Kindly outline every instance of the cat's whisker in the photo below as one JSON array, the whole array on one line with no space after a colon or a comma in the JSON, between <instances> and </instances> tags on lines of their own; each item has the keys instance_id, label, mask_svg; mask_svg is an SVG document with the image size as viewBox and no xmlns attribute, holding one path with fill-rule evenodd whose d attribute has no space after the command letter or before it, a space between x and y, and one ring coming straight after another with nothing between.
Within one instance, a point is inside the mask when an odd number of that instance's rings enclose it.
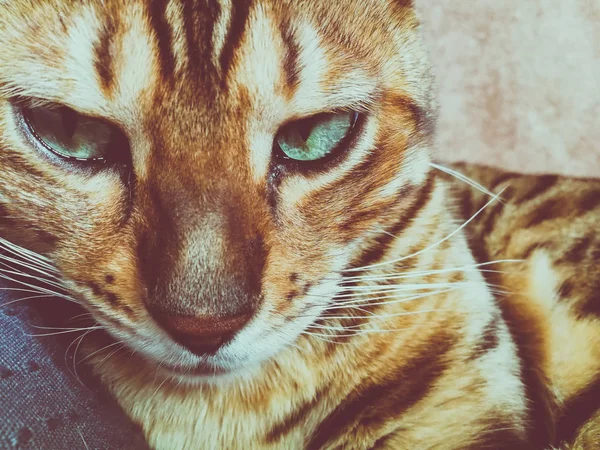
<instances>
[{"instance_id":1,"label":"cat's whisker","mask_svg":"<svg viewBox=\"0 0 600 450\"><path fill-rule=\"evenodd\" d=\"M93 327L83 328L77 329L73 329L55 332L54 333L32 334L25 334L26 336L31 337L45 337L58 335L65 334L80 332L87 330L92 331L104 328L101 326L95 326Z\"/></svg>"},{"instance_id":2,"label":"cat's whisker","mask_svg":"<svg viewBox=\"0 0 600 450\"><path fill-rule=\"evenodd\" d=\"M68 363L68 356L70 348L76 343L77 348L83 340L89 333L94 330L90 330L73 339L73 340L65 350L65 366L69 368L69 371L74 378L76 378L80 385L85 387L84 383L80 379L76 370L71 370L70 366ZM75 369L75 365L73 365L73 369Z\"/></svg>"},{"instance_id":3,"label":"cat's whisker","mask_svg":"<svg viewBox=\"0 0 600 450\"><path fill-rule=\"evenodd\" d=\"M286 333L281 329L274 329L275 334L279 334L290 341L286 344L293 347L302 353L307 353L306 350L301 347L292 340L290 340L291 336L287 333Z\"/></svg>"},{"instance_id":4,"label":"cat's whisker","mask_svg":"<svg viewBox=\"0 0 600 450\"><path fill-rule=\"evenodd\" d=\"M28 273L22 272L17 272L12 270L4 269L0 268L0 273L2 274L13 275L19 277L23 277L32 279L51 286L64 289L64 285L60 283L36 276Z\"/></svg>"},{"instance_id":5,"label":"cat's whisker","mask_svg":"<svg viewBox=\"0 0 600 450\"><path fill-rule=\"evenodd\" d=\"M359 299L355 301L361 301L360 299L366 297L372 297L376 295L388 295L392 297L399 298L410 296L414 293L436 289L451 287L457 288L469 284L464 282L446 282L442 283L436 283L416 285L401 284L393 285L392 284L383 286L382 285L366 286L354 293L355 288L344 290L332 297L331 296L314 294L310 296L313 298L331 300L336 304L353 303L355 299Z\"/></svg>"},{"instance_id":6,"label":"cat's whisker","mask_svg":"<svg viewBox=\"0 0 600 450\"><path fill-rule=\"evenodd\" d=\"M50 295L40 294L42 295L34 295L9 301L4 303L0 304L0 307L8 306L15 303L24 302L36 299L45 298L51 298L54 296Z\"/></svg>"},{"instance_id":7,"label":"cat's whisker","mask_svg":"<svg viewBox=\"0 0 600 450\"><path fill-rule=\"evenodd\" d=\"M36 290L8 287L0 287L0 291L17 292L23 292L35 294L40 294L40 291ZM1 305L0 306L4 306L13 303L13 301L12 301ZM19 299L15 301L19 301L22 299ZM51 296L53 295L48 295Z\"/></svg>"},{"instance_id":8,"label":"cat's whisker","mask_svg":"<svg viewBox=\"0 0 600 450\"><path fill-rule=\"evenodd\" d=\"M78 331L84 331L89 329L91 327L53 327L43 326L31 325L32 329L33 328L45 330L54 330L65 331L69 330ZM100 326L97 322L96 324L92 326Z\"/></svg>"},{"instance_id":9,"label":"cat's whisker","mask_svg":"<svg viewBox=\"0 0 600 450\"><path fill-rule=\"evenodd\" d=\"M429 162L429 166L447 174L465 183L484 194L492 197L496 195L487 188L471 178L453 169L433 162ZM500 198L501 203L505 201Z\"/></svg>"},{"instance_id":10,"label":"cat's whisker","mask_svg":"<svg viewBox=\"0 0 600 450\"><path fill-rule=\"evenodd\" d=\"M329 331L334 332L334 335L330 334L314 332L309 330L306 332L312 336L341 337L353 337L372 334L377 334L396 333L416 328L414 326L398 328L380 329L372 328L360 329L359 326L353 328L343 327L314 328L318 330ZM445 310L428 310L426 311L419 311L413 312L413 314L441 312Z\"/></svg>"},{"instance_id":11,"label":"cat's whisker","mask_svg":"<svg viewBox=\"0 0 600 450\"><path fill-rule=\"evenodd\" d=\"M0 247L16 256L24 258L28 261L34 263L47 269L52 271L56 271L56 269L49 259L39 254L16 245L5 239L0 237Z\"/></svg>"},{"instance_id":12,"label":"cat's whisker","mask_svg":"<svg viewBox=\"0 0 600 450\"><path fill-rule=\"evenodd\" d=\"M451 309L429 309L431 310L409 311L399 313L381 314L376 314L369 317L369 319L383 319L395 317L408 316L416 314L435 312L452 311ZM327 316L327 319L335 320L352 319L358 318L357 316L345 315L339 316Z\"/></svg>"},{"instance_id":13,"label":"cat's whisker","mask_svg":"<svg viewBox=\"0 0 600 450\"><path fill-rule=\"evenodd\" d=\"M5 255L0 254L0 264L11 269L15 269L15 265L26 268L27 269L41 274L48 278L60 280L59 276L51 273L21 259L12 258Z\"/></svg>"},{"instance_id":14,"label":"cat's whisker","mask_svg":"<svg viewBox=\"0 0 600 450\"><path fill-rule=\"evenodd\" d=\"M75 376L83 386L84 383L81 380L78 373L77 368L77 364L76 359L79 348L85 337L86 336L94 330L89 330L84 333L82 337L78 342L75 348L73 356L73 372Z\"/></svg>"},{"instance_id":15,"label":"cat's whisker","mask_svg":"<svg viewBox=\"0 0 600 450\"><path fill-rule=\"evenodd\" d=\"M434 270L411 271L404 273L396 273L377 275L365 275L345 277L340 281L340 284L351 283L359 281L376 281L392 279L398 279L413 278L439 274L447 274L457 272L464 272L468 271L479 272L502 273L508 273L510 272L491 269L479 269L482 267L498 264L523 262L522 260L510 259L503 259L459 267Z\"/></svg>"},{"instance_id":16,"label":"cat's whisker","mask_svg":"<svg viewBox=\"0 0 600 450\"><path fill-rule=\"evenodd\" d=\"M323 333L321 334L304 331L302 334L311 338L317 339L319 341L332 344L341 345L355 345L351 342L340 342L334 339L337 337L339 338L345 336L331 334L327 334Z\"/></svg>"},{"instance_id":17,"label":"cat's whisker","mask_svg":"<svg viewBox=\"0 0 600 450\"><path fill-rule=\"evenodd\" d=\"M405 292L411 292L443 287L454 286L458 284L465 285L469 283L463 282L439 282L437 283L405 283L393 284L387 283L384 285L378 284L370 286L368 285L354 286L349 289L350 293L337 295L336 298L344 298L359 297L367 294L374 293Z\"/></svg>"},{"instance_id":18,"label":"cat's whisker","mask_svg":"<svg viewBox=\"0 0 600 450\"><path fill-rule=\"evenodd\" d=\"M163 381L160 383L154 392L150 397L150 400L153 400L154 398L158 393L162 387L166 382L169 379L166 377L164 377ZM158 369L157 370L158 372Z\"/></svg>"},{"instance_id":19,"label":"cat's whisker","mask_svg":"<svg viewBox=\"0 0 600 450\"><path fill-rule=\"evenodd\" d=\"M499 199L506 188L504 188L469 218L465 221L457 228L443 238L432 244L414 253L395 259L360 267L345 269L342 272L357 272L389 265L396 264L429 251L445 242L463 230L467 226L480 214L488 207Z\"/></svg>"},{"instance_id":20,"label":"cat's whisker","mask_svg":"<svg viewBox=\"0 0 600 450\"><path fill-rule=\"evenodd\" d=\"M97 354L109 348L111 348L117 345L122 344L125 342L123 341L119 341L112 343L105 346L101 348L96 350L83 358L79 363L80 364L96 355Z\"/></svg>"},{"instance_id":21,"label":"cat's whisker","mask_svg":"<svg viewBox=\"0 0 600 450\"><path fill-rule=\"evenodd\" d=\"M334 338L345 338L363 336L363 335L378 334L397 333L411 329L411 327L404 328L389 329L379 330L374 329L358 330L351 330L341 329L340 332L334 334L305 331L305 334L309 335L312 337L325 339L329 338L328 342L334 343L338 343Z\"/></svg>"},{"instance_id":22,"label":"cat's whisker","mask_svg":"<svg viewBox=\"0 0 600 450\"><path fill-rule=\"evenodd\" d=\"M81 303L74 298L62 293L50 290L50 289L25 282L26 281L19 280L0 274L0 278L17 284L23 286L33 289L35 290L27 292L49 294L54 297L60 298L74 303L79 305Z\"/></svg>"},{"instance_id":23,"label":"cat's whisker","mask_svg":"<svg viewBox=\"0 0 600 450\"><path fill-rule=\"evenodd\" d=\"M420 299L445 293L451 292L457 289L456 287L446 289L428 292L422 294L406 297L390 296L384 299L390 298L390 301L378 302L383 298L379 297L370 299L357 301L351 301L339 303L335 303L330 307L326 308L326 311L328 311L347 308L352 305L370 306L387 305L404 303Z\"/></svg>"},{"instance_id":24,"label":"cat's whisker","mask_svg":"<svg viewBox=\"0 0 600 450\"><path fill-rule=\"evenodd\" d=\"M69 322L75 321L83 317L93 317L93 313L87 312L88 313L84 313L76 315L70 318L68 321Z\"/></svg>"},{"instance_id":25,"label":"cat's whisker","mask_svg":"<svg viewBox=\"0 0 600 450\"><path fill-rule=\"evenodd\" d=\"M119 347L111 352L101 360L97 363L97 366L100 366L117 353L126 347L126 344L122 341L118 342L121 344Z\"/></svg>"},{"instance_id":26,"label":"cat's whisker","mask_svg":"<svg viewBox=\"0 0 600 450\"><path fill-rule=\"evenodd\" d=\"M82 440L83 443L86 450L90 450L90 449L81 431L77 427L77 431L79 435Z\"/></svg>"}]
</instances>

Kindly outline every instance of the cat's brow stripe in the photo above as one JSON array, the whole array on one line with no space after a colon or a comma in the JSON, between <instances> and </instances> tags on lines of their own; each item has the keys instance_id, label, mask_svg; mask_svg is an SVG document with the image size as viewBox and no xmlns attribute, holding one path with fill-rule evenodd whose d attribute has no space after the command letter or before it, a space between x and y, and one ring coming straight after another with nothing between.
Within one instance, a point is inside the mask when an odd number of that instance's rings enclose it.
<instances>
[{"instance_id":1,"label":"cat's brow stripe","mask_svg":"<svg viewBox=\"0 0 600 450\"><path fill-rule=\"evenodd\" d=\"M232 65L235 53L241 44L242 40L248 21L252 4L252 0L232 0L232 6L231 17L229 30L226 36L224 46L219 60L222 79L222 84L226 83L228 73Z\"/></svg>"},{"instance_id":2,"label":"cat's brow stripe","mask_svg":"<svg viewBox=\"0 0 600 450\"><path fill-rule=\"evenodd\" d=\"M97 44L95 47L95 67L99 77L101 87L105 94L110 97L112 91L115 83L115 69L113 56L111 51L114 41L117 28L117 23L119 23L119 18L114 15L119 13L116 11L111 11L111 13L106 15L106 18L101 29Z\"/></svg>"},{"instance_id":3,"label":"cat's brow stripe","mask_svg":"<svg viewBox=\"0 0 600 450\"><path fill-rule=\"evenodd\" d=\"M286 80L286 84L288 91L288 96L291 97L295 92L299 82L300 72L299 62L300 54L300 47L294 35L292 24L288 18L283 18L281 25L281 36L286 48L284 56L283 64Z\"/></svg>"},{"instance_id":4,"label":"cat's brow stripe","mask_svg":"<svg viewBox=\"0 0 600 450\"><path fill-rule=\"evenodd\" d=\"M175 64L175 57L172 44L172 29L166 18L166 9L168 0L150 0L148 13L151 25L153 29L158 49L158 54L161 74L165 80L172 80Z\"/></svg>"},{"instance_id":5,"label":"cat's brow stripe","mask_svg":"<svg viewBox=\"0 0 600 450\"><path fill-rule=\"evenodd\" d=\"M214 0L205 1L201 3L197 0L182 0L183 10L184 29L187 52L187 59L189 62L189 71L188 76L201 82L204 90L210 85L209 81L212 75L215 71L211 56L215 38L214 36L216 23L223 12L220 3ZM207 46L208 41L211 45Z\"/></svg>"}]
</instances>

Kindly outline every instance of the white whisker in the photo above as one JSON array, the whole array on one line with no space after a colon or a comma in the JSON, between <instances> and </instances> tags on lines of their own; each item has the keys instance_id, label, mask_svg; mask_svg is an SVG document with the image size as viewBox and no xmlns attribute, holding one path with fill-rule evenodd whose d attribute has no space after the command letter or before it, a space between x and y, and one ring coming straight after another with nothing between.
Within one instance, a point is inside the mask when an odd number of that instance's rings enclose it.
<instances>
[{"instance_id":1,"label":"white whisker","mask_svg":"<svg viewBox=\"0 0 600 450\"><path fill-rule=\"evenodd\" d=\"M19 280L14 279L10 277L0 274L0 278L10 281L23 286L28 287L36 290L29 292L38 293L44 293L49 294L55 297L60 298L77 304L81 303L68 295L53 291L44 287L39 286L32 284Z\"/></svg>"},{"instance_id":2,"label":"white whisker","mask_svg":"<svg viewBox=\"0 0 600 450\"><path fill-rule=\"evenodd\" d=\"M13 267L7 263L15 264L37 272L42 274L47 277L57 279L58 281L59 277L57 275L49 273L47 271L37 267L23 260L12 258L5 255L0 254L0 261L7 261L2 263L4 265L8 267Z\"/></svg>"},{"instance_id":3,"label":"white whisker","mask_svg":"<svg viewBox=\"0 0 600 450\"><path fill-rule=\"evenodd\" d=\"M104 328L101 326L94 326L96 327L92 327L77 329L71 329L52 333L34 334L25 334L26 336L33 337L45 337L72 333L86 331L84 330L92 331Z\"/></svg>"},{"instance_id":4,"label":"white whisker","mask_svg":"<svg viewBox=\"0 0 600 450\"><path fill-rule=\"evenodd\" d=\"M89 447L81 431L77 427L77 431L81 438L84 444L86 450L89 450Z\"/></svg>"},{"instance_id":5,"label":"white whisker","mask_svg":"<svg viewBox=\"0 0 600 450\"><path fill-rule=\"evenodd\" d=\"M397 263L421 254L426 252L438 246L451 238L464 229L469 224L483 211L490 205L499 199L504 190L497 194L460 226L440 240L412 254L401 257L396 259L373 264L365 266L347 269L344 269L343 272L357 272Z\"/></svg>"},{"instance_id":6,"label":"white whisker","mask_svg":"<svg viewBox=\"0 0 600 450\"><path fill-rule=\"evenodd\" d=\"M404 273L399 273L388 275L364 275L348 277L344 277L340 284L351 283L359 281L376 281L394 279L400 279L420 277L431 275L468 271L476 269L480 272L507 273L504 271L478 268L503 263L515 263L522 262L522 260L510 259L506 259L504 260L498 260L459 267L432 270L412 271Z\"/></svg>"},{"instance_id":7,"label":"white whisker","mask_svg":"<svg viewBox=\"0 0 600 450\"><path fill-rule=\"evenodd\" d=\"M0 237L0 245L6 250L17 256L23 257L27 259L27 260L40 266L45 267L49 270L56 271L56 268L54 267L49 259L39 254L26 249L22 247L16 245L7 240Z\"/></svg>"},{"instance_id":8,"label":"white whisker","mask_svg":"<svg viewBox=\"0 0 600 450\"><path fill-rule=\"evenodd\" d=\"M447 289L439 290L402 298L398 298L397 296L389 296L390 301L379 302L380 298L370 299L358 301L350 301L343 303L334 303L331 307L327 307L324 311L328 311L340 309L346 309L352 305L358 304L359 305L366 305L370 306L387 305L405 303L411 301L433 296L453 291L458 288L449 288Z\"/></svg>"},{"instance_id":9,"label":"white whisker","mask_svg":"<svg viewBox=\"0 0 600 450\"><path fill-rule=\"evenodd\" d=\"M81 363L91 358L95 355L103 351L116 345L122 344L125 342L123 341L119 341L112 343L105 346L99 349L84 357L80 362Z\"/></svg>"},{"instance_id":10,"label":"white whisker","mask_svg":"<svg viewBox=\"0 0 600 450\"><path fill-rule=\"evenodd\" d=\"M447 167L431 162L430 161L429 165L434 168L443 172L459 180L464 182L479 191L489 196L493 197L495 194L485 187L476 181L457 171L451 168ZM503 201L502 199L499 200Z\"/></svg>"},{"instance_id":11,"label":"white whisker","mask_svg":"<svg viewBox=\"0 0 600 450\"><path fill-rule=\"evenodd\" d=\"M24 272L17 272L12 270L4 269L0 268L0 273L5 274L13 275L19 277L30 278L48 285L59 288L64 289L64 286L60 283L49 280Z\"/></svg>"},{"instance_id":12,"label":"white whisker","mask_svg":"<svg viewBox=\"0 0 600 450\"><path fill-rule=\"evenodd\" d=\"M17 303L31 300L41 298L51 298L54 296L50 295L32 295L34 296L30 296L13 300L5 303L0 304L0 307L2 307Z\"/></svg>"},{"instance_id":13,"label":"white whisker","mask_svg":"<svg viewBox=\"0 0 600 450\"><path fill-rule=\"evenodd\" d=\"M450 309L428 309L430 310L408 311L399 313L381 314L376 314L369 317L369 319L382 319L394 317L408 316L416 314L447 311L453 311ZM340 320L343 319L354 319L358 317L354 316L344 315L346 316L327 316L327 319L335 320L334 319ZM361 325L356 326L344 327L334 327L324 326L328 329L345 329L355 327L360 327Z\"/></svg>"}]
</instances>

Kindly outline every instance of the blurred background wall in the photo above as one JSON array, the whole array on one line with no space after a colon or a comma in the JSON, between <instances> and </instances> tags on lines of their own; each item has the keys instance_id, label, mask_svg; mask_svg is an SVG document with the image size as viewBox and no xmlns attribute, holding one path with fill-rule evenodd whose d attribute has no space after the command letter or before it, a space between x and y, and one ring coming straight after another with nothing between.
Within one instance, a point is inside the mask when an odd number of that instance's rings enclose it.
<instances>
[{"instance_id":1,"label":"blurred background wall","mask_svg":"<svg viewBox=\"0 0 600 450\"><path fill-rule=\"evenodd\" d=\"M467 161L497 165L507 169L538 173L555 172L573 175L600 176L600 0L416 0L437 78L441 108L438 129L438 160Z\"/></svg>"}]
</instances>

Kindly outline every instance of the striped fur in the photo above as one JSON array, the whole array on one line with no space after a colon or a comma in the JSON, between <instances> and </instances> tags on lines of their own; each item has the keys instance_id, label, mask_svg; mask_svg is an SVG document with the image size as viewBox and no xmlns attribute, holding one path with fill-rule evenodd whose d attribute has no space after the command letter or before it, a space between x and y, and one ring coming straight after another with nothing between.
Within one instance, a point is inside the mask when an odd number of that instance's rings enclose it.
<instances>
[{"instance_id":1,"label":"striped fur","mask_svg":"<svg viewBox=\"0 0 600 450\"><path fill-rule=\"evenodd\" d=\"M133 0L125 7L118 0L0 2L0 236L51 261L62 288L91 312L95 320L131 352L105 353L92 332L84 345L95 371L132 419L141 425L151 446L158 449L533 449L561 445L587 449L597 433L597 410L586 398L598 392L598 235L594 227L599 215L598 182L506 176L464 168L494 191L511 179L506 202L492 202L465 229L461 224L489 200L442 176L429 165L435 114L432 77L411 2L399 0L337 0ZM24 97L42 104L57 103L115 124L129 139L118 163L86 168L49 157L25 133L18 106ZM273 136L285 123L321 112L347 110L362 113L349 149L323 164L287 165L273 157ZM213 355L197 356L179 344L160 326L162 315L221 317L252 312L252 320L226 345ZM454 207L453 190L463 199L463 209ZM491 260L522 259L526 261L484 265ZM504 273L488 276L486 270L500 267Z\"/></svg>"}]
</instances>

